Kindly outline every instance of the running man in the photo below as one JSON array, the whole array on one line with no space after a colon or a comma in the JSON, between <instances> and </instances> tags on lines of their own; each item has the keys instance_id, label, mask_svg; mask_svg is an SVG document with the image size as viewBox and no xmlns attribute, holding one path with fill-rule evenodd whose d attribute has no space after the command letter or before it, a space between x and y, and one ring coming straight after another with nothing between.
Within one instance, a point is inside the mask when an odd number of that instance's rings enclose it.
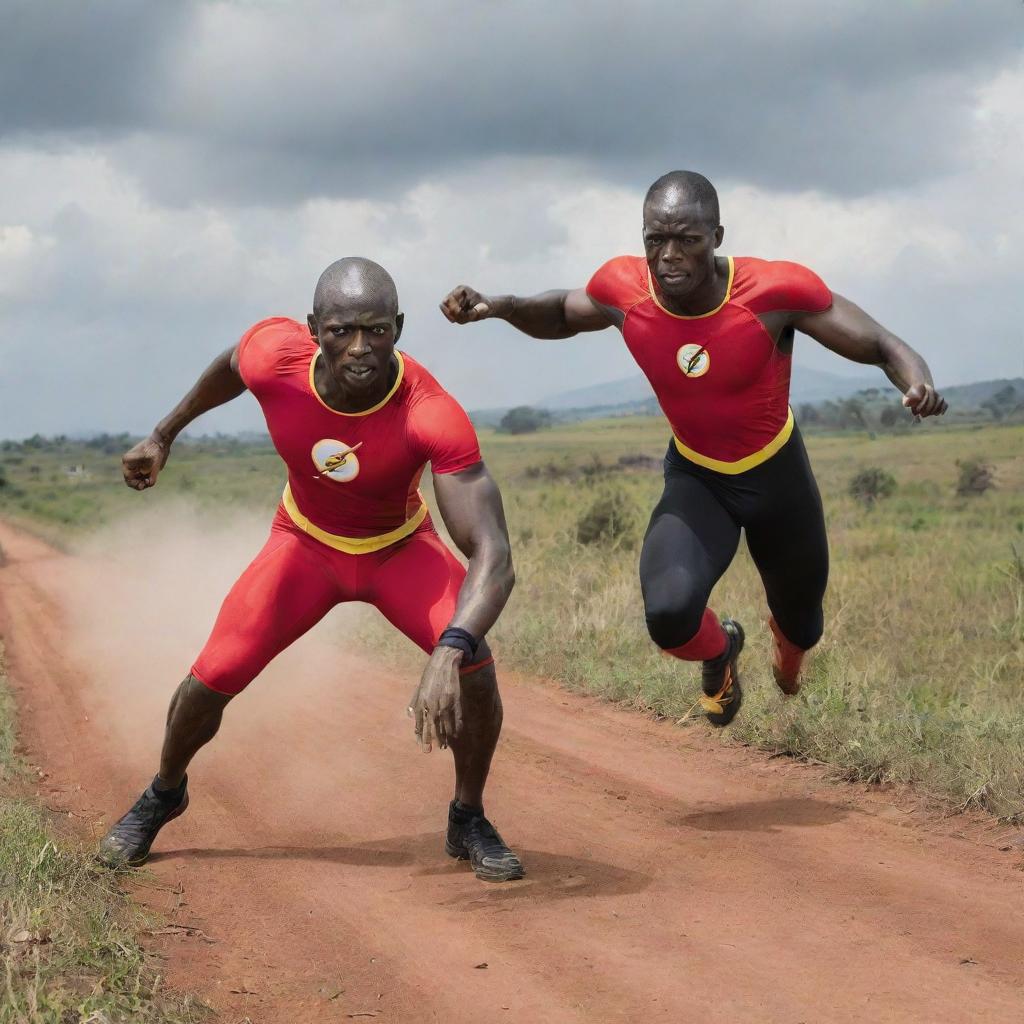
<instances>
[{"instance_id":1,"label":"running man","mask_svg":"<svg viewBox=\"0 0 1024 1024\"><path fill-rule=\"evenodd\" d=\"M195 753L217 733L225 706L275 657L341 602L362 601L375 605L392 624L431 655L409 708L421 748L429 753L433 742L452 750L456 776L445 845L448 855L469 861L479 879L498 882L523 877L523 866L483 814L483 791L503 718L492 656L484 638L505 605L515 580L500 492L481 459L476 434L465 412L425 369L395 347L404 326L394 282L382 267L366 259L347 258L330 265L318 281L307 326L286 318L265 319L246 332L236 346L219 355L170 414L123 458L125 483L140 491L155 485L176 436L199 415L250 390L261 405L273 443L287 466L288 482L266 544L228 594L205 647L171 700L158 774L135 804L100 843L100 858L107 863L143 864L161 827L187 809L187 768ZM438 510L455 543L469 559L468 572L439 538L417 486L426 463L431 463Z\"/></svg>"},{"instance_id":2,"label":"running man","mask_svg":"<svg viewBox=\"0 0 1024 1024\"><path fill-rule=\"evenodd\" d=\"M558 339L615 326L650 383L674 433L665 461L665 489L648 526L640 559L640 577L649 634L662 651L684 660L702 662L702 707L712 725L725 726L735 717L743 697L736 663L745 641L740 623L718 618L707 606L711 590L734 558L742 528L765 588L774 643L773 673L784 695L796 694L804 655L821 637L829 555L821 499L788 400L794 332L799 330L850 361L878 365L903 395L903 404L919 418L947 411L922 357L851 302L832 293L812 271L795 263L715 256L724 236L716 190L702 174L674 170L651 185L642 208L645 257L619 256L596 271L586 289L547 292L538 296L484 295L465 285L452 290L440 307L453 324L499 317L533 338Z\"/></svg>"}]
</instances>

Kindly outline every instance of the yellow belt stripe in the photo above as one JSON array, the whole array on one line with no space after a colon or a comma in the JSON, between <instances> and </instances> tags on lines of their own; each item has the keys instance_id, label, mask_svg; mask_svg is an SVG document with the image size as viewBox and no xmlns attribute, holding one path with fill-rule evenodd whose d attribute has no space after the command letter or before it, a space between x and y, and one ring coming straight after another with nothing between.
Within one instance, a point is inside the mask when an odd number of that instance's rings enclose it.
<instances>
[{"instance_id":1,"label":"yellow belt stripe","mask_svg":"<svg viewBox=\"0 0 1024 1024\"><path fill-rule=\"evenodd\" d=\"M299 509L290 490L290 485L286 485L282 500L285 509L296 526L315 539L337 550L351 554L363 554L380 550L410 535L419 527L426 517L428 509L423 503L412 517L396 529L384 534L360 538L345 537L332 534L320 528L310 521Z\"/></svg>"},{"instance_id":2,"label":"yellow belt stripe","mask_svg":"<svg viewBox=\"0 0 1024 1024\"><path fill-rule=\"evenodd\" d=\"M773 439L760 450L739 460L731 462L719 460L703 455L687 447L678 438L674 437L675 446L681 455L700 466L725 474L733 475L741 473L765 462L780 450L790 438L794 425L794 416L791 407L784 425Z\"/></svg>"}]
</instances>

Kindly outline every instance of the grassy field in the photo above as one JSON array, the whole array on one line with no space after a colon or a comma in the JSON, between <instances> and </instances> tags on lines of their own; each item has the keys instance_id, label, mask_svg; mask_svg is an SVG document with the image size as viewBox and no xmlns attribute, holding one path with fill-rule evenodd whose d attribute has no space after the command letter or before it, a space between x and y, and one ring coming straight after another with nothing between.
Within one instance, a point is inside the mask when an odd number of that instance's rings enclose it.
<instances>
[{"instance_id":1,"label":"grassy field","mask_svg":"<svg viewBox=\"0 0 1024 1024\"><path fill-rule=\"evenodd\" d=\"M1019 426L967 429L927 423L895 435L811 435L808 444L825 502L833 558L825 637L815 654L801 697L784 703L771 681L763 592L744 550L713 596L715 610L738 617L747 627L747 700L740 718L722 738L825 761L844 777L885 782L911 781L959 806L979 805L1002 817L1019 817L1024 809L1024 428ZM520 437L481 432L485 456L504 493L520 583L493 636L503 664L671 718L695 723L696 671L658 654L645 635L636 568L644 525L661 487L660 462L669 434L660 418L625 418L576 424ZM121 486L116 456L85 447L0 451L7 486L0 488L0 514L28 520L62 541L149 504L187 497L213 517L242 506L271 512L281 491L283 471L271 448L224 440L176 449L158 488L143 499ZM896 490L868 509L847 492L855 472L876 466L893 474ZM957 496L958 462L977 457L994 466L997 488L978 496ZM384 647L412 666L421 658L368 616L367 638L392 637ZM580 543L579 524L595 508L614 524L593 543ZM66 475L71 464L83 466L82 474Z\"/></svg>"},{"instance_id":2,"label":"grassy field","mask_svg":"<svg viewBox=\"0 0 1024 1024\"><path fill-rule=\"evenodd\" d=\"M135 936L153 923L122 893L117 874L98 869L77 842L62 836L38 805L17 795L25 786L26 769L15 756L13 705L4 678L0 647L0 1024L122 1024L191 1024L209 1018L205 1010L192 1001L171 998L162 991L159 960L144 951Z\"/></svg>"}]
</instances>

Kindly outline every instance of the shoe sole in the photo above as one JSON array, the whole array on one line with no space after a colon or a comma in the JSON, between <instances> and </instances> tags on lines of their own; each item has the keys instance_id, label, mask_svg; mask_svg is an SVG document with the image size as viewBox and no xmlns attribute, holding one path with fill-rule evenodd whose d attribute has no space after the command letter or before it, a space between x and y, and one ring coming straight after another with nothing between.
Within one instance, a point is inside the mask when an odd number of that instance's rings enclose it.
<instances>
[{"instance_id":1,"label":"shoe sole","mask_svg":"<svg viewBox=\"0 0 1024 1024\"><path fill-rule=\"evenodd\" d=\"M480 880L487 882L503 882L522 879L526 871L521 867L504 871L497 871L493 869L473 869L476 877ZM455 847L445 839L445 852L454 859L469 861L469 855L464 848Z\"/></svg>"}]
</instances>

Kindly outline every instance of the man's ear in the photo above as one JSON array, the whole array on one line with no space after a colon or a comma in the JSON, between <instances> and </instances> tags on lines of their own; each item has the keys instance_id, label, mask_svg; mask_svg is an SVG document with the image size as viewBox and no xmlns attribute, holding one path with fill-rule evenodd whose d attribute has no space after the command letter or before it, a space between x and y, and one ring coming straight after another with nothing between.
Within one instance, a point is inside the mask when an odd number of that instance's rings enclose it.
<instances>
[{"instance_id":1,"label":"man's ear","mask_svg":"<svg viewBox=\"0 0 1024 1024\"><path fill-rule=\"evenodd\" d=\"M719 225L716 229L715 234L715 248L717 249L721 246L724 236L724 232L725 230L723 225Z\"/></svg>"},{"instance_id":2,"label":"man's ear","mask_svg":"<svg viewBox=\"0 0 1024 1024\"><path fill-rule=\"evenodd\" d=\"M307 323L310 334L312 338L315 342L318 342L318 332L317 323L314 313L307 314Z\"/></svg>"},{"instance_id":3,"label":"man's ear","mask_svg":"<svg viewBox=\"0 0 1024 1024\"><path fill-rule=\"evenodd\" d=\"M404 325L404 313L399 312L396 316L395 321L396 327L395 340L396 344L401 336Z\"/></svg>"}]
</instances>

